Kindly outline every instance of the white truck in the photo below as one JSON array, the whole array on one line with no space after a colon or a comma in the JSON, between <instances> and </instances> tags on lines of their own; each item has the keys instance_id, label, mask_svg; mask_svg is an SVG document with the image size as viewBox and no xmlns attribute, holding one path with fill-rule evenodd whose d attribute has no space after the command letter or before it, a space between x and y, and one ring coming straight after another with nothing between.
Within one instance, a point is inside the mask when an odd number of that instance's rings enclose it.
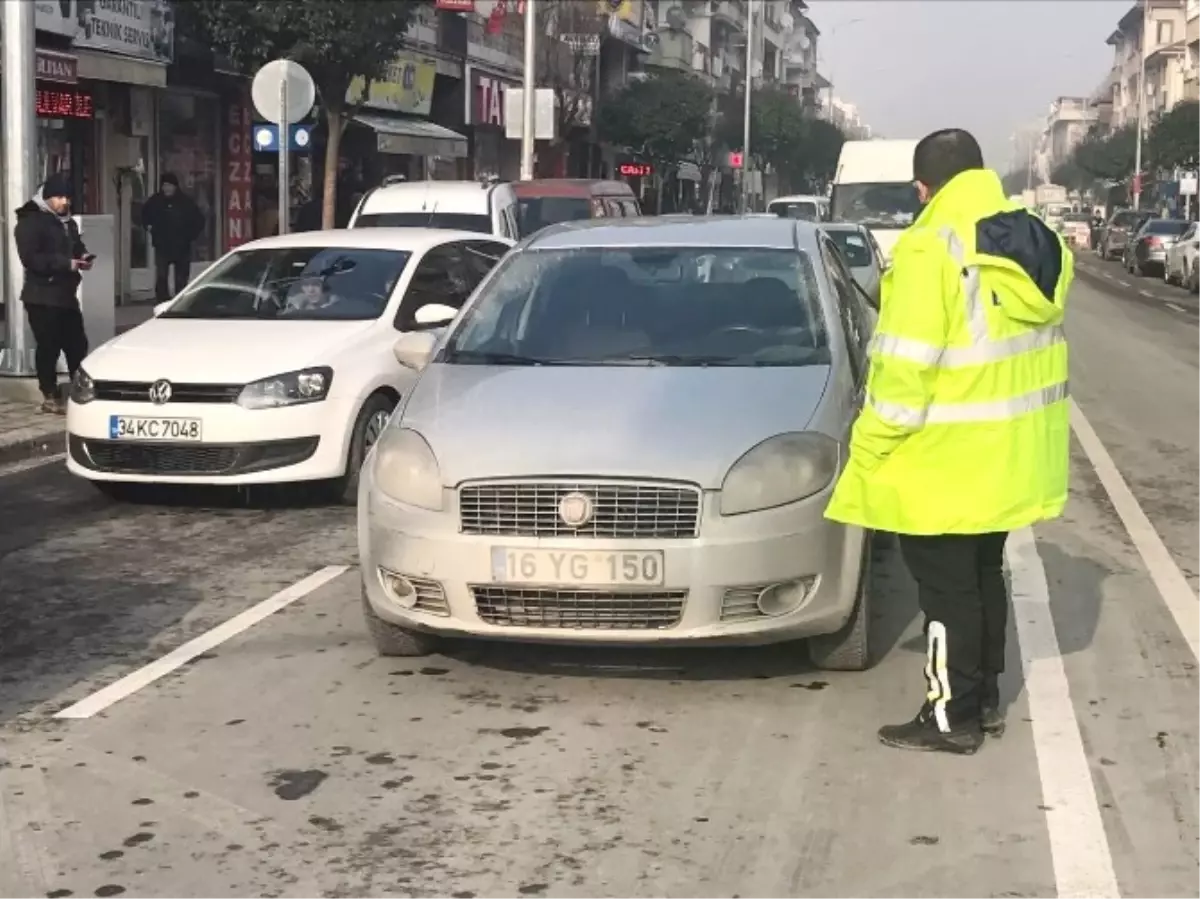
<instances>
[{"instance_id":1,"label":"white truck","mask_svg":"<svg viewBox=\"0 0 1200 899\"><path fill-rule=\"evenodd\" d=\"M1052 228L1060 230L1066 215L1073 210L1068 200L1066 188L1058 185L1044 184L1037 187L1035 191L1036 205L1038 212L1045 222Z\"/></svg>"},{"instance_id":2,"label":"white truck","mask_svg":"<svg viewBox=\"0 0 1200 899\"><path fill-rule=\"evenodd\" d=\"M913 181L913 156L918 140L857 140L845 142L841 151L831 190L831 217L833 221L852 222L864 225L870 230L885 257L889 258L900 233L911 224L920 211L920 205Z\"/></svg>"}]
</instances>

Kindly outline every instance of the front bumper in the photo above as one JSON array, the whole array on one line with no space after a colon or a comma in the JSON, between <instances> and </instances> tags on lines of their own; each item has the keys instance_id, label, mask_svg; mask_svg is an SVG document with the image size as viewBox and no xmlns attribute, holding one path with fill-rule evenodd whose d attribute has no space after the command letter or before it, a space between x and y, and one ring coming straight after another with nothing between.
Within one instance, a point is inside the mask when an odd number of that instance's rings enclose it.
<instances>
[{"instance_id":1,"label":"front bumper","mask_svg":"<svg viewBox=\"0 0 1200 899\"><path fill-rule=\"evenodd\" d=\"M530 538L460 534L456 491L446 490L444 511L435 513L398 504L374 489L368 465L364 470L359 506L359 546L364 592L374 612L382 619L407 628L447 636L560 643L685 644L701 641L755 645L836 632L848 619L856 599L863 549L864 532L827 521L823 516L828 492L784 508L726 518L719 516L716 492L704 494L699 537L691 539ZM535 583L500 583L493 580L493 547L529 550L616 552L663 551L663 584L634 590ZM799 604L786 613L767 617L754 605L757 593L768 586L798 582L809 586ZM390 576L402 575L416 591L415 607L400 605Z\"/></svg>"},{"instance_id":2,"label":"front bumper","mask_svg":"<svg viewBox=\"0 0 1200 899\"><path fill-rule=\"evenodd\" d=\"M249 410L232 403L187 403L159 405L99 400L83 405L71 402L67 408L68 470L81 477L94 480L152 483L248 485L326 479L343 475L346 466L348 435L357 408L350 402L328 399L322 402L267 410ZM155 418L199 419L202 441L144 440L114 439L110 427L113 415Z\"/></svg>"}]
</instances>

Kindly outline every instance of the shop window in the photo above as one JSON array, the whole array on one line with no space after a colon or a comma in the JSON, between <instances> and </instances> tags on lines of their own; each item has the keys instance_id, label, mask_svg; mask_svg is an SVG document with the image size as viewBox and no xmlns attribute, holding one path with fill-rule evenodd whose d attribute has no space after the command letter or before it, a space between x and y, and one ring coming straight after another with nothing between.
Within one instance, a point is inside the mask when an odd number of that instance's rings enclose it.
<instances>
[{"instance_id":1,"label":"shop window","mask_svg":"<svg viewBox=\"0 0 1200 899\"><path fill-rule=\"evenodd\" d=\"M204 232L193 246L193 260L197 262L211 261L215 258L218 206L218 185L217 142L213 135L219 134L217 102L215 98L183 93L160 94L158 123L159 145L158 177L170 172L176 175L182 188L198 205L204 221Z\"/></svg>"}]
</instances>

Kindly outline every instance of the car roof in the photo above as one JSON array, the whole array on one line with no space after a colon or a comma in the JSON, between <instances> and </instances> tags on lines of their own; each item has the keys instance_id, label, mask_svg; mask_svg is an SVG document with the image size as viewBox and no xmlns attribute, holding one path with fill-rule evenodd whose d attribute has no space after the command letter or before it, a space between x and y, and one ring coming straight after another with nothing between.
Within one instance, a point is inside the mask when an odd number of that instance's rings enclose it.
<instances>
[{"instance_id":1,"label":"car roof","mask_svg":"<svg viewBox=\"0 0 1200 899\"><path fill-rule=\"evenodd\" d=\"M629 198L634 198L633 190L626 182L598 179L567 179L536 179L517 183L512 186L517 198L560 197L584 197L599 196Z\"/></svg>"},{"instance_id":2,"label":"car roof","mask_svg":"<svg viewBox=\"0 0 1200 899\"><path fill-rule=\"evenodd\" d=\"M768 205L783 202L812 202L820 204L828 204L829 200L826 197L817 195L786 195L776 197L769 202Z\"/></svg>"},{"instance_id":3,"label":"car roof","mask_svg":"<svg viewBox=\"0 0 1200 899\"><path fill-rule=\"evenodd\" d=\"M676 246L800 249L813 253L817 248L818 224L776 217L674 215L668 216L618 219L599 219L551 225L528 238L525 244L526 249L542 250L593 247Z\"/></svg>"},{"instance_id":4,"label":"car roof","mask_svg":"<svg viewBox=\"0 0 1200 899\"><path fill-rule=\"evenodd\" d=\"M259 239L240 245L236 250L254 250L299 247L317 247L371 249L398 249L420 251L452 241L463 240L497 240L496 236L477 232L443 229L390 227L386 228L361 228L298 232Z\"/></svg>"},{"instance_id":5,"label":"car roof","mask_svg":"<svg viewBox=\"0 0 1200 899\"><path fill-rule=\"evenodd\" d=\"M866 230L865 226L857 223L847 222L823 222L818 224L823 230L830 231L848 231L859 232Z\"/></svg>"},{"instance_id":6,"label":"car roof","mask_svg":"<svg viewBox=\"0 0 1200 899\"><path fill-rule=\"evenodd\" d=\"M371 190L366 197L361 212L365 214L417 211L433 212L446 213L490 214L490 200L493 192L505 186L471 181L415 181L385 185Z\"/></svg>"}]
</instances>

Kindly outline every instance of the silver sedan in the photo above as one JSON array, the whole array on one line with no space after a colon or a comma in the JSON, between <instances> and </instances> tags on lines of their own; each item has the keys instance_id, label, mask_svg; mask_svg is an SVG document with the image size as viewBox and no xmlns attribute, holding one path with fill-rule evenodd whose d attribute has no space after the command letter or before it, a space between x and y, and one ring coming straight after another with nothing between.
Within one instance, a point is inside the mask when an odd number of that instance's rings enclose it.
<instances>
[{"instance_id":1,"label":"silver sedan","mask_svg":"<svg viewBox=\"0 0 1200 899\"><path fill-rule=\"evenodd\" d=\"M846 455L849 429L862 397L873 314L830 239L814 224L787 219L686 217L580 223L551 227L524 241L486 278L445 333L405 335L394 348L400 362L422 372L363 468L357 514L366 621L381 654L425 655L445 637L626 644L763 643L807 639L813 662L832 669L868 667L869 555L863 531L828 522L822 515Z\"/></svg>"}]
</instances>

